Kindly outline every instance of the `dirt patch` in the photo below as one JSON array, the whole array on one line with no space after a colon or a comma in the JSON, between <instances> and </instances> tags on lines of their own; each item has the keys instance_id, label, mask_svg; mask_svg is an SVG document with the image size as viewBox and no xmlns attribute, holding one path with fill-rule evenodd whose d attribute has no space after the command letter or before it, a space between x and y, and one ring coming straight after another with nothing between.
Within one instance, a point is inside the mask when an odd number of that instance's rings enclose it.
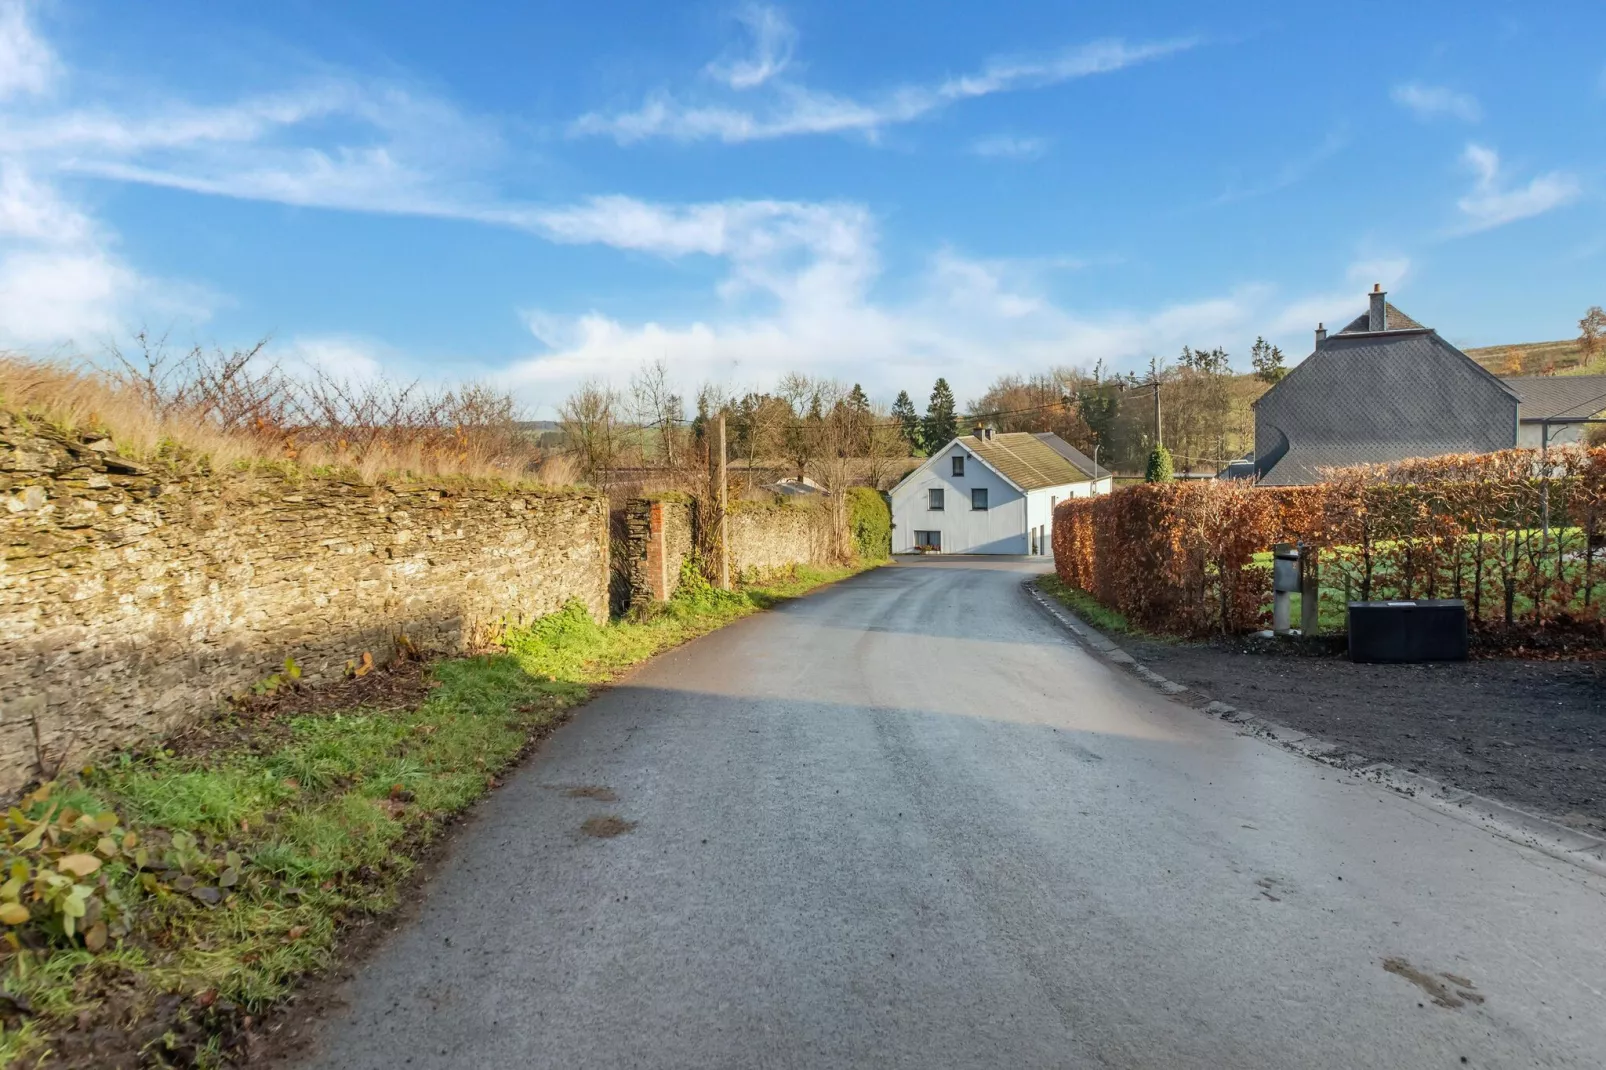
<instances>
[{"instance_id":1,"label":"dirt patch","mask_svg":"<svg viewBox=\"0 0 1606 1070\"><path fill-rule=\"evenodd\" d=\"M599 785L583 785L567 789L565 793L569 798L582 798L608 802L618 801L618 796L612 789Z\"/></svg>"},{"instance_id":2,"label":"dirt patch","mask_svg":"<svg viewBox=\"0 0 1606 1070\"><path fill-rule=\"evenodd\" d=\"M1244 639L1197 643L1126 639L1121 643L1141 664L1200 693L1337 744L1347 752L1352 765L1378 760L1540 813L1585 830L1606 832L1606 662L1486 658L1467 662L1412 665L1368 665L1349 662L1340 645Z\"/></svg>"},{"instance_id":3,"label":"dirt patch","mask_svg":"<svg viewBox=\"0 0 1606 1070\"><path fill-rule=\"evenodd\" d=\"M1471 982L1455 974L1441 973L1436 976L1415 967L1402 958L1385 958L1382 963L1383 969L1415 984L1425 992L1437 1006L1453 1009L1462 1007L1469 1003L1484 1004L1484 997L1475 991Z\"/></svg>"},{"instance_id":4,"label":"dirt patch","mask_svg":"<svg viewBox=\"0 0 1606 1070\"><path fill-rule=\"evenodd\" d=\"M615 815L588 818L581 826L581 833L596 838L613 838L631 831L637 826L635 822L627 821Z\"/></svg>"},{"instance_id":5,"label":"dirt patch","mask_svg":"<svg viewBox=\"0 0 1606 1070\"><path fill-rule=\"evenodd\" d=\"M438 684L430 674L427 662L416 660L400 660L375 668L360 677L351 676L312 686L285 687L271 694L245 696L217 715L190 725L164 739L160 745L180 756L197 757L217 753L270 753L290 740L290 723L297 718L363 710L373 713L399 713L417 709Z\"/></svg>"}]
</instances>

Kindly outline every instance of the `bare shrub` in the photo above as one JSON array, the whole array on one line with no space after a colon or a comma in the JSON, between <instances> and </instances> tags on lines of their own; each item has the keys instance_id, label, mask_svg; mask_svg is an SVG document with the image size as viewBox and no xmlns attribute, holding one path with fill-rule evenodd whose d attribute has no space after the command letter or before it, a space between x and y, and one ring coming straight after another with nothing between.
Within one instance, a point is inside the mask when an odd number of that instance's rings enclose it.
<instances>
[{"instance_id":1,"label":"bare shrub","mask_svg":"<svg viewBox=\"0 0 1606 1070\"><path fill-rule=\"evenodd\" d=\"M123 454L147 459L166 453L180 453L218 465L255 461L294 461L304 465L349 468L371 481L390 474L419 477L470 476L523 480L543 467L544 458L533 437L520 427L518 406L509 394L478 383L445 389L388 380L346 380L315 370L304 376L290 376L267 354L265 341L243 350L171 349L164 339L140 332L132 352L110 351L109 369L0 356L0 405L47 421L70 432L107 434ZM542 483L570 482L573 473L561 465L543 471Z\"/></svg>"}]
</instances>

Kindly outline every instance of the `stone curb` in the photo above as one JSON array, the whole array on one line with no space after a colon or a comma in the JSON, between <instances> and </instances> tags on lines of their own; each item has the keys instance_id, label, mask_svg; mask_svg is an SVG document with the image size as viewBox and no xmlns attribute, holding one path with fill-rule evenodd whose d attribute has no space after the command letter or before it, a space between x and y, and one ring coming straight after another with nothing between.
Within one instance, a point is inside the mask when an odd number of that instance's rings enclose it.
<instances>
[{"instance_id":1,"label":"stone curb","mask_svg":"<svg viewBox=\"0 0 1606 1070\"><path fill-rule=\"evenodd\" d=\"M1373 782L1422 804L1560 860L1606 877L1606 839L1386 763L1360 761L1336 744L1248 712L1169 679L1142 664L1112 640L1082 620L1060 602L1039 590L1032 579L1022 585L1029 598L1086 646L1170 697L1193 695L1200 701L1194 708L1207 715L1222 720L1283 749Z\"/></svg>"}]
</instances>

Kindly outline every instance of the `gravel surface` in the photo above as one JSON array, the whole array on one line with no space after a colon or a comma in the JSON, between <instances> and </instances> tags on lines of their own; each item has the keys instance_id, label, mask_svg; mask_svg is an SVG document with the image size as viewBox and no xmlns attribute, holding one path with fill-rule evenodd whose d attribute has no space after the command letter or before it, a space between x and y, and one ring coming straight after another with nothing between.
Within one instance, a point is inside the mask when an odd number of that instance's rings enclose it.
<instances>
[{"instance_id":1,"label":"gravel surface","mask_svg":"<svg viewBox=\"0 0 1606 1070\"><path fill-rule=\"evenodd\" d=\"M1118 638L1125 650L1160 674L1220 700L1344 746L1359 757L1382 761L1594 831L1606 831L1606 662L1493 659L1422 665L1357 665L1330 650L1291 653L1288 644L1254 640L1188 644Z\"/></svg>"}]
</instances>

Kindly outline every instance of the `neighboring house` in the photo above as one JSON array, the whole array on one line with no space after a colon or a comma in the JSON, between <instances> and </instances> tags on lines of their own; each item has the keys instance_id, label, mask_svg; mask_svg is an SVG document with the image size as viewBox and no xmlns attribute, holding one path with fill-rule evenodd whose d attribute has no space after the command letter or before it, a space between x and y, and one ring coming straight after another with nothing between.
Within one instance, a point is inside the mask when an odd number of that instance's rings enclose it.
<instances>
[{"instance_id":1,"label":"neighboring house","mask_svg":"<svg viewBox=\"0 0 1606 1070\"><path fill-rule=\"evenodd\" d=\"M1481 453L1514 447L1517 441L1519 393L1439 336L1388 304L1382 288L1374 286L1368 311L1331 337L1318 325L1315 350L1255 402L1255 446L1253 474L1263 485L1284 486L1318 482L1322 469L1456 453Z\"/></svg>"},{"instance_id":2,"label":"neighboring house","mask_svg":"<svg viewBox=\"0 0 1606 1070\"><path fill-rule=\"evenodd\" d=\"M826 493L823 487L811 478L805 476L801 477L786 477L770 484L763 485L761 489L768 493L790 499L796 499L820 496Z\"/></svg>"},{"instance_id":3,"label":"neighboring house","mask_svg":"<svg viewBox=\"0 0 1606 1070\"><path fill-rule=\"evenodd\" d=\"M1516 445L1525 448L1539 448L1543 445L1554 446L1582 442L1589 424L1582 421L1598 418L1606 408L1606 375L1508 377L1503 381L1518 394L1520 399Z\"/></svg>"},{"instance_id":4,"label":"neighboring house","mask_svg":"<svg viewBox=\"0 0 1606 1070\"><path fill-rule=\"evenodd\" d=\"M908 475L891 492L894 553L924 552L1039 555L1051 553L1052 508L1064 499L1110 492L1112 475L1053 433L998 433L980 427L971 435L955 439Z\"/></svg>"}]
</instances>

